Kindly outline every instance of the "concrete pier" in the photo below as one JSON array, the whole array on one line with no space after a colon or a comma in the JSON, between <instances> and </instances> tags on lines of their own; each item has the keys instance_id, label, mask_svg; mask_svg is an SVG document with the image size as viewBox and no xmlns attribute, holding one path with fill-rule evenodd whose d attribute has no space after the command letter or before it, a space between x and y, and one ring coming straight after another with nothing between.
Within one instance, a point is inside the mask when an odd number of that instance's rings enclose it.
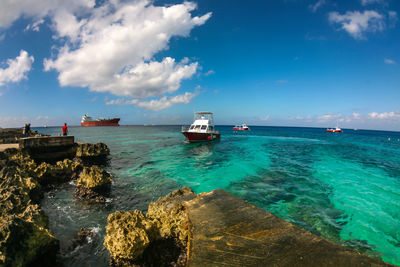
<instances>
[{"instance_id":1,"label":"concrete pier","mask_svg":"<svg viewBox=\"0 0 400 267\"><path fill-rule=\"evenodd\" d=\"M74 136L41 136L37 137L32 137L20 138L19 141L19 147L22 148L41 148L52 147L69 146L73 146L74 144Z\"/></svg>"},{"instance_id":2,"label":"concrete pier","mask_svg":"<svg viewBox=\"0 0 400 267\"><path fill-rule=\"evenodd\" d=\"M23 138L19 139L19 148L26 151L30 154L32 158L38 161L55 161L66 158L70 158L74 157L76 151L74 140L74 136L40 136L36 137L31 137Z\"/></svg>"}]
</instances>

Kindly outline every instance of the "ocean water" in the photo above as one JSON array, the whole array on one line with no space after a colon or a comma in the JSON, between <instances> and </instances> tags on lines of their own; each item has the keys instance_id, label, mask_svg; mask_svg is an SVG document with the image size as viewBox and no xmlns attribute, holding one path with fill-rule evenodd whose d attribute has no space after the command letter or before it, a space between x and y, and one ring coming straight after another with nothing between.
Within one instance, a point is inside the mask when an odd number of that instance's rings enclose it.
<instances>
[{"instance_id":1,"label":"ocean water","mask_svg":"<svg viewBox=\"0 0 400 267\"><path fill-rule=\"evenodd\" d=\"M102 244L105 233L105 227L108 214L118 210L124 211L137 209L145 211L149 203L177 188L188 186L198 193L222 188L282 218L329 240L355 249L365 254L380 258L389 263L400 265L400 132L346 130L342 133L326 133L324 128L253 127L251 132L234 133L231 126L220 126L221 140L213 143L187 144L179 126L123 126L109 128L105 127L92 128L70 127L70 132L79 142L105 142L111 150L108 165L104 168L113 175L112 193L106 204L86 205L72 198L75 185L71 182L46 194L41 206L50 217L50 229L61 242L62 260L66 266L108 266L109 254ZM83 227L91 228L96 233L89 243L73 250L69 249L72 240L78 230ZM39 132L59 135L61 128L38 128Z\"/></svg>"}]
</instances>

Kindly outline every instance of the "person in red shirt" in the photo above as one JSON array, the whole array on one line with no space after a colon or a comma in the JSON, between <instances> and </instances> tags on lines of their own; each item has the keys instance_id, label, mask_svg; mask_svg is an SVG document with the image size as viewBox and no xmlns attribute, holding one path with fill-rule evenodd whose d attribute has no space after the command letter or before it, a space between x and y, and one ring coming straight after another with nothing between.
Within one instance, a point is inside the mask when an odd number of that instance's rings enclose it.
<instances>
[{"instance_id":1,"label":"person in red shirt","mask_svg":"<svg viewBox=\"0 0 400 267\"><path fill-rule=\"evenodd\" d=\"M62 128L63 136L67 136L68 134L68 128L66 123L64 123L64 126Z\"/></svg>"}]
</instances>

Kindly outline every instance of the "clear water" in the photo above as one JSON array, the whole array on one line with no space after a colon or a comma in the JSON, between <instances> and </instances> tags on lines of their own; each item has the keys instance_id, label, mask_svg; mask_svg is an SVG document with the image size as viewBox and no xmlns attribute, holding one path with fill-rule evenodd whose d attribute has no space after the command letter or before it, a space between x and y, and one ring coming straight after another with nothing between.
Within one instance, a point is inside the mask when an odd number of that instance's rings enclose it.
<instances>
[{"instance_id":1,"label":"clear water","mask_svg":"<svg viewBox=\"0 0 400 267\"><path fill-rule=\"evenodd\" d=\"M390 132L345 130L342 134L327 133L322 128L252 127L252 132L235 134L230 127L219 127L222 137L218 143L188 144L180 133L180 126L122 126L117 128L90 128L72 127L69 132L82 142L105 142L111 149L110 164L105 168L114 175L111 197L105 205L85 205L71 198L75 186L71 183L48 193L42 203L43 208L50 218L50 228L61 243L62 250L66 251L77 231L83 227L93 228L97 233L88 244L67 253L62 259L67 266L108 266L109 256L102 244L108 214L118 210L147 209L147 204L181 186L189 186L197 193L222 188L282 218L329 240L351 247L369 255L382 257L386 262L400 265L400 132ZM39 131L56 135L61 132L61 128L40 128Z\"/></svg>"}]
</instances>

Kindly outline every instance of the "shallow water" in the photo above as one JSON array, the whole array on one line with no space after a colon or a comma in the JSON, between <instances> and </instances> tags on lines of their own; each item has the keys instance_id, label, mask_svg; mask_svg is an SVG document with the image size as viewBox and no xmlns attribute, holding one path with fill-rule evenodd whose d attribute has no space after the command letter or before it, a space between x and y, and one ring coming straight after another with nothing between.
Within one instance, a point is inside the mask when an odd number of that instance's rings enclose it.
<instances>
[{"instance_id":1,"label":"shallow water","mask_svg":"<svg viewBox=\"0 0 400 267\"><path fill-rule=\"evenodd\" d=\"M323 237L373 256L380 256L387 262L400 265L400 178L400 132L345 130L342 134L326 133L324 129L279 127L252 127L252 131L238 134L233 132L231 127L218 127L223 137L217 143L189 144L185 142L179 126L122 126L109 128L105 127L92 128L70 127L70 132L79 142L105 142L111 150L110 163L106 168L114 177L111 197L105 205L84 205L71 197L75 186L71 183L46 194L41 206L50 217L50 229L61 242L62 251L66 251L77 231L83 227L94 228L97 234L89 243L61 257L66 266L108 266L109 256L102 244L108 214L118 210L146 210L149 203L177 188L188 185L197 193L222 188L282 218ZM62 128L38 128L40 132L57 135Z\"/></svg>"}]
</instances>

